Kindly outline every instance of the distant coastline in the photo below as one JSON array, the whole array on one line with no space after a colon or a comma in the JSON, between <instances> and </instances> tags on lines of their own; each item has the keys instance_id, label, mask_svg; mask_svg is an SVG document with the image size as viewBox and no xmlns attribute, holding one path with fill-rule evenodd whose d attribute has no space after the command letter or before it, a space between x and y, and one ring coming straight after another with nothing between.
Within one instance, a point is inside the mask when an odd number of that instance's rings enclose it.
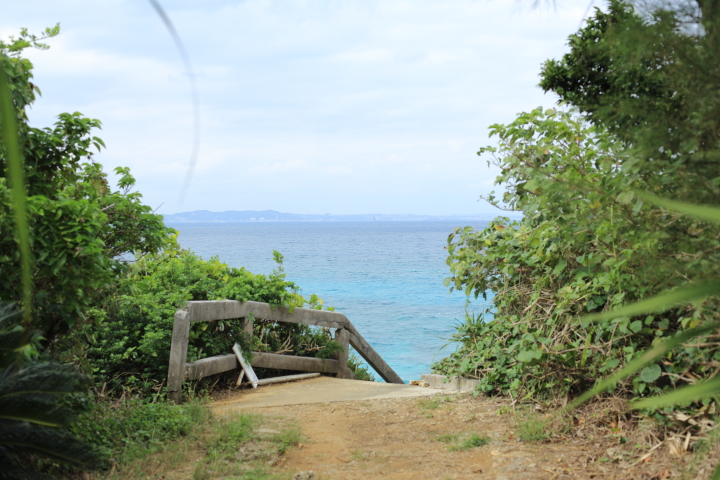
<instances>
[{"instance_id":1,"label":"distant coastline","mask_svg":"<svg viewBox=\"0 0 720 480\"><path fill-rule=\"evenodd\" d=\"M163 215L165 223L228 223L251 222L357 222L390 221L488 221L500 216L507 216L511 218L521 218L521 214L514 212L498 212L498 214L439 215L389 214L363 214L345 215L323 214L302 214L284 213L272 210L256 211L236 211L214 212L203 210Z\"/></svg>"}]
</instances>

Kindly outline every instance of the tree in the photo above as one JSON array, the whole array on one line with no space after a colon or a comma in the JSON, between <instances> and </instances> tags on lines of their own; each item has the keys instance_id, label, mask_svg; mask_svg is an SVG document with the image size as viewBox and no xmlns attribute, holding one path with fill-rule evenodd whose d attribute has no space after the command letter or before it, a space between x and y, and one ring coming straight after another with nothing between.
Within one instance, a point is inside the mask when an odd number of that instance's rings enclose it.
<instances>
[{"instance_id":1,"label":"tree","mask_svg":"<svg viewBox=\"0 0 720 480\"><path fill-rule=\"evenodd\" d=\"M32 82L32 64L21 56L24 49L31 47L47 49L41 40L59 34L58 25L39 38L23 30L20 36L0 43L0 64L8 78L15 110L24 169L32 260L32 283L31 327L41 331L50 348L72 327L79 330L89 320L91 307L115 281L118 275L126 269L126 257L158 251L167 243L170 230L164 226L161 216L153 213L150 207L142 204L140 194L131 191L135 181L127 168L115 169L120 178L116 191L112 188L100 164L94 161L92 150L104 147L102 140L93 135L93 129L100 128L100 122L83 116L79 113L62 113L52 128L33 128L28 123L26 108L34 102L40 91ZM5 142L0 137L0 300L22 302L23 298L20 277L20 251L18 247L18 234L13 221L12 190L7 178L8 170Z\"/></svg>"},{"instance_id":2,"label":"tree","mask_svg":"<svg viewBox=\"0 0 720 480\"><path fill-rule=\"evenodd\" d=\"M639 2L637 8L627 1L611 0L607 14L598 9L585 27L569 38L570 52L560 60L548 60L542 68L540 86L559 95L562 101L578 108L595 124L608 130L624 142L633 159L623 166L629 172L653 181L652 192L661 196L698 203L717 204L720 188L720 61L720 9L715 1L693 0Z\"/></svg>"}]
</instances>

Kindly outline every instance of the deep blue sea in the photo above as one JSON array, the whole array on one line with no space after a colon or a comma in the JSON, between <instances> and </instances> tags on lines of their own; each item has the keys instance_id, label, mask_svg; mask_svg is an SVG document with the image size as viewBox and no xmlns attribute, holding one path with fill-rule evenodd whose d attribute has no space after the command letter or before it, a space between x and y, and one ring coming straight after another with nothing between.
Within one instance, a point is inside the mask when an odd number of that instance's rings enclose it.
<instances>
[{"instance_id":1,"label":"deep blue sea","mask_svg":"<svg viewBox=\"0 0 720 480\"><path fill-rule=\"evenodd\" d=\"M215 255L231 267L244 267L254 273L268 274L276 267L272 254L275 249L283 254L287 279L296 283L306 298L315 293L329 306L346 315L365 338L405 382L420 378L420 374L429 372L431 363L449 354L454 346L441 349L454 330L453 325L464 318L466 298L461 292L449 293L442 281L450 274L445 262L447 237L459 223L446 221L424 222L289 222L218 224L169 224L180 232L179 241L184 248L192 249L206 260ZM483 227L487 222L467 222L476 228ZM476 300L472 308L478 312L482 310Z\"/></svg>"}]
</instances>

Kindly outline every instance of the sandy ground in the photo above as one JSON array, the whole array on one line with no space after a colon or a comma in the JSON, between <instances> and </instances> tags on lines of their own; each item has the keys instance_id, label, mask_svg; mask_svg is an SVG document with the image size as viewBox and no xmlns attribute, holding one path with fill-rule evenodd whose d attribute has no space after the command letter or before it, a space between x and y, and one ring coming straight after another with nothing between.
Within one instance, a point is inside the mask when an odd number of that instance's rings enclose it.
<instances>
[{"instance_id":1,"label":"sandy ground","mask_svg":"<svg viewBox=\"0 0 720 480\"><path fill-rule=\"evenodd\" d=\"M434 397L414 398L387 398L265 407L244 409L266 415L278 416L301 427L305 439L299 448L292 449L280 459L276 468L303 480L404 479L413 480L508 479L654 479L679 478L689 459L689 455L671 456L663 445L650 452L648 445L635 445L633 449L621 440L624 434L622 422L613 421L613 412L595 412L567 421L574 423L569 432L558 434L548 443L531 443L518 440L515 417L508 399L475 398L468 394L443 395ZM473 433L489 436L490 442L486 445L464 451L450 451L448 443L442 443L443 435L457 435L460 439Z\"/></svg>"}]
</instances>

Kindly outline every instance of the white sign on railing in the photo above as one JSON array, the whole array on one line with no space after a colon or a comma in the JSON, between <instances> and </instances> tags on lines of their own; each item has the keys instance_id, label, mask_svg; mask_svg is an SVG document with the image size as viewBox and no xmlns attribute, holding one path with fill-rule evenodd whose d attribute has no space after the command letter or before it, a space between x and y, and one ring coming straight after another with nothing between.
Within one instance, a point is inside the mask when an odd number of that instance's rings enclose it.
<instances>
[{"instance_id":1,"label":"white sign on railing","mask_svg":"<svg viewBox=\"0 0 720 480\"><path fill-rule=\"evenodd\" d=\"M244 372L252 384L253 388L257 388L258 384L258 379L251 365L247 364L244 359L242 353L241 349L238 343L235 343L232 349L235 355L240 363L242 367L243 372L240 376L237 382L239 386Z\"/></svg>"}]
</instances>

